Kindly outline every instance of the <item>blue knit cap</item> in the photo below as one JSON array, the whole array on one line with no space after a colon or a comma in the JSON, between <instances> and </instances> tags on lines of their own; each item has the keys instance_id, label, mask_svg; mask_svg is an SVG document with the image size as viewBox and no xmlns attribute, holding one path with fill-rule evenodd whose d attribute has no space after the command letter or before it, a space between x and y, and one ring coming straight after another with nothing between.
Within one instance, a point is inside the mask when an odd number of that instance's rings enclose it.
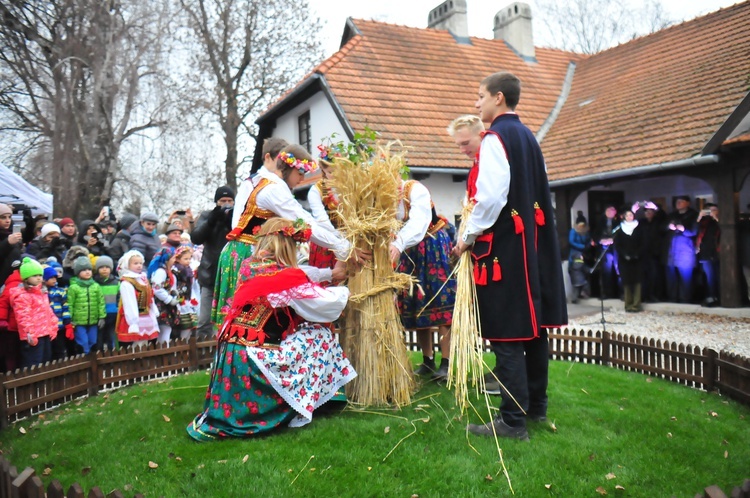
<instances>
[{"instance_id":1,"label":"blue knit cap","mask_svg":"<svg viewBox=\"0 0 750 498\"><path fill-rule=\"evenodd\" d=\"M46 281L52 278L57 278L58 276L56 269L50 266L48 266L44 268L43 275L43 281L47 282Z\"/></svg>"}]
</instances>

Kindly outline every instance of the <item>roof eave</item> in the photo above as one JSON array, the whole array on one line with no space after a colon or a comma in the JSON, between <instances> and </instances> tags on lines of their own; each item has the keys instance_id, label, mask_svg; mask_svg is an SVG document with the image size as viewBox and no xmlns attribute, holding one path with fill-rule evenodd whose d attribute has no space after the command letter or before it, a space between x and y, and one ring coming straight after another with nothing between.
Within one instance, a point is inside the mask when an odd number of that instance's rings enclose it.
<instances>
[{"instance_id":1,"label":"roof eave","mask_svg":"<svg viewBox=\"0 0 750 498\"><path fill-rule=\"evenodd\" d=\"M740 103L706 144L702 151L703 155L716 153L725 141L730 137L732 133L747 115L750 114L750 92L748 92Z\"/></svg>"}]
</instances>

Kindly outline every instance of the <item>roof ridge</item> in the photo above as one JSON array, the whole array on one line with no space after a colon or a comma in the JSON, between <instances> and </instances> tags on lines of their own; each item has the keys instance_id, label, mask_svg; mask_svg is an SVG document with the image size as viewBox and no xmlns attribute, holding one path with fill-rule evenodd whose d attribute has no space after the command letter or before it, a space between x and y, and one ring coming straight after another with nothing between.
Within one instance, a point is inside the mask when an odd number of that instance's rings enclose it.
<instances>
[{"instance_id":1,"label":"roof ridge","mask_svg":"<svg viewBox=\"0 0 750 498\"><path fill-rule=\"evenodd\" d=\"M312 73L317 72L321 74L324 74L338 63L352 50L358 45L363 38L362 34L356 34L345 43L340 49L316 66L311 72ZM304 77L309 77L309 74Z\"/></svg>"}]
</instances>

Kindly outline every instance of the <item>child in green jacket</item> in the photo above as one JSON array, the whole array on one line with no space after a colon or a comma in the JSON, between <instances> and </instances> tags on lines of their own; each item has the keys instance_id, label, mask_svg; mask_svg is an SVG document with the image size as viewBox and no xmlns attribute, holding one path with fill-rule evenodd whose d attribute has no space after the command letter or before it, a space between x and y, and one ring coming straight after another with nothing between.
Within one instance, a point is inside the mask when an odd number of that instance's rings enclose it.
<instances>
[{"instance_id":1,"label":"child in green jacket","mask_svg":"<svg viewBox=\"0 0 750 498\"><path fill-rule=\"evenodd\" d=\"M92 264L87 256L80 256L74 262L73 269L76 276L72 278L68 293L68 304L74 329L77 348L85 354L97 349L98 330L105 325L106 312L104 297L100 287L92 278Z\"/></svg>"}]
</instances>

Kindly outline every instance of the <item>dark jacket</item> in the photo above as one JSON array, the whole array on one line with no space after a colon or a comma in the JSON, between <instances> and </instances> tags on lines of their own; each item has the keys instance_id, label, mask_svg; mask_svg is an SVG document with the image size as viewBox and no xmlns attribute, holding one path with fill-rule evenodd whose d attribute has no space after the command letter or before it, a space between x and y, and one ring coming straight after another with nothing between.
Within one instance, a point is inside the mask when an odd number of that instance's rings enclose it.
<instances>
[{"instance_id":1,"label":"dark jacket","mask_svg":"<svg viewBox=\"0 0 750 498\"><path fill-rule=\"evenodd\" d=\"M34 237L35 227L34 221L30 212L24 211L24 219L26 226L22 231L22 243L11 244L7 241L8 236L12 234L12 226L6 230L0 230L0 288L4 283L13 270L11 266L14 260L20 260L24 248L24 244L30 243Z\"/></svg>"},{"instance_id":2,"label":"dark jacket","mask_svg":"<svg viewBox=\"0 0 750 498\"><path fill-rule=\"evenodd\" d=\"M79 225L79 230L75 245L86 247L93 256L109 255L109 244L97 224L92 220L87 219L82 221ZM89 237L87 233L89 226L94 226L96 230L94 234L90 237L95 237L98 242L94 245L89 245Z\"/></svg>"},{"instance_id":3,"label":"dark jacket","mask_svg":"<svg viewBox=\"0 0 750 498\"><path fill-rule=\"evenodd\" d=\"M719 255L720 239L720 227L718 222L710 216L705 216L699 221L698 234L696 240L696 246L698 250L698 260L717 260Z\"/></svg>"},{"instance_id":4,"label":"dark jacket","mask_svg":"<svg viewBox=\"0 0 750 498\"><path fill-rule=\"evenodd\" d=\"M698 212L689 207L684 213L674 212L670 215L667 223L671 223L675 225L682 225L685 231L673 230L668 230L667 241L669 251L667 255L666 266L687 268L694 267L696 262L695 247L694 241L697 234L697 220Z\"/></svg>"},{"instance_id":5,"label":"dark jacket","mask_svg":"<svg viewBox=\"0 0 750 498\"><path fill-rule=\"evenodd\" d=\"M145 231L142 224L138 223L131 229L130 245L129 249L137 250L143 254L145 264L148 265L157 251L161 248L161 245L157 235Z\"/></svg>"},{"instance_id":6,"label":"dark jacket","mask_svg":"<svg viewBox=\"0 0 750 498\"><path fill-rule=\"evenodd\" d=\"M110 243L109 251L109 255L113 260L116 266L121 257L130 249L130 244L131 234L130 230L132 225L137 223L137 219L133 214L125 213L122 217L120 223L121 228L115 235L113 239Z\"/></svg>"},{"instance_id":7,"label":"dark jacket","mask_svg":"<svg viewBox=\"0 0 750 498\"><path fill-rule=\"evenodd\" d=\"M191 240L196 245L203 244L203 253L198 272L198 280L201 287L213 288L217 274L219 257L224 246L227 242L226 236L231 229L232 210L225 212L218 206L212 210L202 212L197 221L191 234Z\"/></svg>"},{"instance_id":8,"label":"dark jacket","mask_svg":"<svg viewBox=\"0 0 750 498\"><path fill-rule=\"evenodd\" d=\"M43 262L50 257L55 257L58 263L62 264L66 249L65 244L63 239L59 237L54 238L49 242L44 241L41 237L37 237L28 245L27 252L36 258L38 261Z\"/></svg>"},{"instance_id":9,"label":"dark jacket","mask_svg":"<svg viewBox=\"0 0 750 498\"><path fill-rule=\"evenodd\" d=\"M627 286L636 285L641 283L642 275L642 262L646 247L643 241L643 231L639 221L639 223L629 236L623 229L618 230L614 235L614 244L616 249L618 260L618 266L622 283Z\"/></svg>"}]
</instances>

